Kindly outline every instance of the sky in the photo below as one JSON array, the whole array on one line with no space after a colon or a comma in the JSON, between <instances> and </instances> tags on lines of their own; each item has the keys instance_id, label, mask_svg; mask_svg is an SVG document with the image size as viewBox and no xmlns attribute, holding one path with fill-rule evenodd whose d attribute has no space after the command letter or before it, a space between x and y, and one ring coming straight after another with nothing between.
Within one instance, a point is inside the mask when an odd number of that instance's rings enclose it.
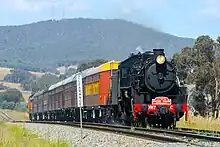
<instances>
[{"instance_id":1,"label":"sky","mask_svg":"<svg viewBox=\"0 0 220 147\"><path fill-rule=\"evenodd\" d=\"M83 17L86 18L91 18L114 19L114 18L127 20L142 24L148 27L151 27L164 32L178 36L195 38L201 35L209 35L215 39L220 33L220 7L219 0L0 0L0 26L11 25L18 25L47 20L50 19L75 18Z\"/></svg>"}]
</instances>

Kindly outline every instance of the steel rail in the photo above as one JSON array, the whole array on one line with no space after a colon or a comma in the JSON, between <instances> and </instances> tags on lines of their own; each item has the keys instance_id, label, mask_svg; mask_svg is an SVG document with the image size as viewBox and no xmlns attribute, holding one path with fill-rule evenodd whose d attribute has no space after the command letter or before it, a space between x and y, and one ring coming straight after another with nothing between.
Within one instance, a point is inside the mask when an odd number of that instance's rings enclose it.
<instances>
[{"instance_id":1,"label":"steel rail","mask_svg":"<svg viewBox=\"0 0 220 147\"><path fill-rule=\"evenodd\" d=\"M97 128L98 130L97 126L99 126L99 128L104 130L105 129L109 131L117 132L117 128L118 129L130 130L130 132L126 131L128 135L133 129L133 132L138 131L135 133L139 132L141 134L139 134L141 138L147 138L148 135L148 138L152 135L151 137L152 140L155 137L156 140L157 137L159 138L162 136L160 135L159 136L156 137L152 133L159 133L167 135L171 135L177 137L186 137L194 139L198 139L210 141L220 142L220 137L207 135L205 134L200 134L196 132L193 132L193 129L186 129L187 131L175 129L173 130L162 129L152 128L145 128L126 126L121 125L109 124L97 123L83 122L83 127L86 128ZM57 124L73 126L79 126L80 123L78 122L72 122L54 121L32 121L34 122L28 121L14 121L12 122L30 123L42 123L53 124ZM147 134L145 133L151 133L146 136L143 134ZM166 138L167 142L169 140L169 136L168 139ZM184 141L180 141L179 139L179 142L186 142ZM106 129L106 128L110 128L111 129ZM123 133L125 134L126 134L126 132ZM122 134L123 132L123 131L121 132ZM172 142L172 140L169 141ZM177 141L176 138L175 140Z\"/></svg>"},{"instance_id":2,"label":"steel rail","mask_svg":"<svg viewBox=\"0 0 220 147\"><path fill-rule=\"evenodd\" d=\"M220 137L215 136L210 134L200 134L201 132L193 132L194 130L192 129L186 129L187 131L183 130L174 129L174 130L163 129L151 128L147 128L133 127L133 129L140 131L156 133L162 133L178 136L194 138L199 139L204 139L204 140L220 142ZM112 125L110 126L119 127L130 128L132 127L127 126L117 125ZM97 123L97 125L100 125L109 126L109 124L105 124ZM91 124L86 122L85 122L84 124ZM196 130L196 131L198 130L194 129ZM188 130L190 130L189 132Z\"/></svg>"},{"instance_id":3,"label":"steel rail","mask_svg":"<svg viewBox=\"0 0 220 147\"><path fill-rule=\"evenodd\" d=\"M197 129L188 128L178 127L175 129L173 130L182 131L193 132L193 133L197 132L195 133L200 133L209 135L220 136L220 131L212 130Z\"/></svg>"},{"instance_id":4,"label":"steel rail","mask_svg":"<svg viewBox=\"0 0 220 147\"><path fill-rule=\"evenodd\" d=\"M129 127L116 125L101 125L97 123L83 123L83 128L91 129L101 131L116 133L130 136L144 139L148 139L159 142L166 142L178 143L176 142L188 143L188 142L178 139L172 137L168 137L163 135L150 134L146 132L135 130ZM77 127L81 126L79 122L71 122L47 121L33 121L35 122L27 121L13 121L13 123L37 123L46 124L63 125Z\"/></svg>"},{"instance_id":5,"label":"steel rail","mask_svg":"<svg viewBox=\"0 0 220 147\"><path fill-rule=\"evenodd\" d=\"M4 112L0 110L0 115L2 118L3 119L6 121L15 121L13 119Z\"/></svg>"}]
</instances>

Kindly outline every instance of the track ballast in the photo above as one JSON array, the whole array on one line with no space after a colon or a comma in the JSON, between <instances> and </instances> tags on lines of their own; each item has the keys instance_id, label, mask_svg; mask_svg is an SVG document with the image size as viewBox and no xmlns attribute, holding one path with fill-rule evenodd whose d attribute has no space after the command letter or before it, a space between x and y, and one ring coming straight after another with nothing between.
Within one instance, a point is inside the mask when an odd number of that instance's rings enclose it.
<instances>
[{"instance_id":1,"label":"track ballast","mask_svg":"<svg viewBox=\"0 0 220 147\"><path fill-rule=\"evenodd\" d=\"M151 128L146 128L132 127L120 125L105 124L101 123L97 123L83 122L83 128L93 129L96 130L109 132L118 133L135 137L146 139L150 139L158 142L162 142L185 143L189 143L188 141L183 140L183 136L185 138L195 139L199 139L207 141L211 141L220 142L220 137L214 136L210 136L203 134L204 135L195 133L197 132L181 131L176 129L176 130L159 129ZM40 123L47 124L64 125L76 127L80 127L80 123L78 122L72 122L54 121L11 121L14 123ZM194 144L195 143L190 143L192 144Z\"/></svg>"}]
</instances>

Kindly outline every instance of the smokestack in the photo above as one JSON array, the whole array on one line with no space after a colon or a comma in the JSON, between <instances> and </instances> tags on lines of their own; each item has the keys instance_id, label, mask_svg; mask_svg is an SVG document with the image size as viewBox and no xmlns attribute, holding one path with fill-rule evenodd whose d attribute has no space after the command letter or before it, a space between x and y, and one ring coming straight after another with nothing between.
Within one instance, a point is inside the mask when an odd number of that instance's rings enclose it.
<instances>
[{"instance_id":1,"label":"smokestack","mask_svg":"<svg viewBox=\"0 0 220 147\"><path fill-rule=\"evenodd\" d=\"M164 49L153 49L154 55L156 56L161 55L165 56Z\"/></svg>"}]
</instances>

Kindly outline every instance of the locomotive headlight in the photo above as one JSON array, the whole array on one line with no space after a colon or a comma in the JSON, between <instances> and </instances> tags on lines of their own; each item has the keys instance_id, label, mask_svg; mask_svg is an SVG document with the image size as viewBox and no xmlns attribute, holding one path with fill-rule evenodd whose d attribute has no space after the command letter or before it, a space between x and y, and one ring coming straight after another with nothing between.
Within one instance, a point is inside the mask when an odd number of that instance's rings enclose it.
<instances>
[{"instance_id":1,"label":"locomotive headlight","mask_svg":"<svg viewBox=\"0 0 220 147\"><path fill-rule=\"evenodd\" d=\"M163 64L165 61L165 57L163 55L159 55L158 57L157 55L156 62L159 64Z\"/></svg>"}]
</instances>

